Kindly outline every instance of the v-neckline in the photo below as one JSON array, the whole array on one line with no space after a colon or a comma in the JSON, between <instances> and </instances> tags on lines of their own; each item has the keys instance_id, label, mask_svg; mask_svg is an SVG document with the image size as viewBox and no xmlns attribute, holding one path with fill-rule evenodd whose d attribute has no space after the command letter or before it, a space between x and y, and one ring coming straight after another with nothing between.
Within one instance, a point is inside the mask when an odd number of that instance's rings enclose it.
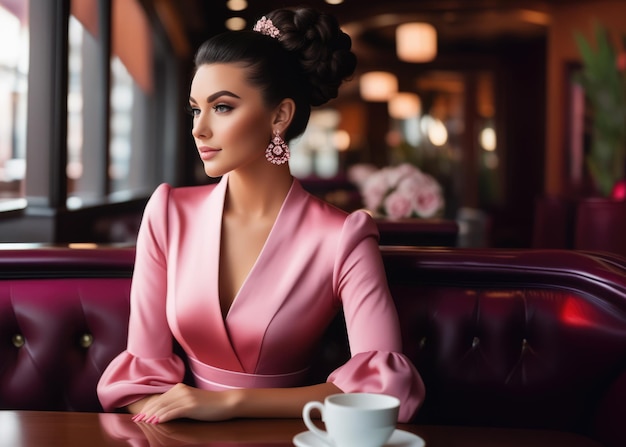
<instances>
[{"instance_id":1,"label":"v-neckline","mask_svg":"<svg viewBox=\"0 0 626 447\"><path fill-rule=\"evenodd\" d=\"M222 279L221 273L222 267L222 238L224 221L223 220L224 218L222 214L222 224L220 227L220 245L218 251L218 282L217 286L218 292L217 294L219 303L220 310L222 314L222 318L226 321L231 310L249 281L249 278L254 275L255 268L259 262L272 235L275 226L278 219L278 214L264 241L261 248L247 273L232 298L225 313L222 309L222 300L221 287L220 283Z\"/></svg>"},{"instance_id":2,"label":"v-neckline","mask_svg":"<svg viewBox=\"0 0 626 447\"><path fill-rule=\"evenodd\" d=\"M221 271L222 265L221 261L222 255L222 238L224 223L224 212L226 196L228 189L228 174L221 180L225 182L222 193L221 200L221 205L219 221L219 227L217 255L217 293L218 305L225 328L228 333L228 327L226 323L229 316L245 291L247 285L250 281L250 278L254 276L255 271L258 270L258 266L269 246L274 238L273 236L287 202L293 190L295 182L294 178L285 197L263 244L255 260L238 289L234 295L225 314L222 310L222 303L220 291Z\"/></svg>"},{"instance_id":3,"label":"v-neckline","mask_svg":"<svg viewBox=\"0 0 626 447\"><path fill-rule=\"evenodd\" d=\"M276 258L279 266L293 256L293 231L297 231L309 196L297 179L293 179L292 184L262 249L224 317L221 310L219 291L219 272L221 228L227 178L222 178L210 192L200 214L206 224L197 224L193 233L197 238L188 249L196 256L179 276L185 279L176 286L180 291L179 299L173 300L174 311L186 315L185 326L177 329L184 346L191 351L196 350L196 358L203 363L217 365L221 368L237 371L255 372L267 328L290 292L282 289L286 283L275 277L278 266L272 261ZM196 280L206 285L208 290L191 288L190 284L198 284ZM196 342L205 347L209 342L211 349L197 348ZM207 333L214 337L207 340ZM289 234L284 233L289 227Z\"/></svg>"}]
</instances>

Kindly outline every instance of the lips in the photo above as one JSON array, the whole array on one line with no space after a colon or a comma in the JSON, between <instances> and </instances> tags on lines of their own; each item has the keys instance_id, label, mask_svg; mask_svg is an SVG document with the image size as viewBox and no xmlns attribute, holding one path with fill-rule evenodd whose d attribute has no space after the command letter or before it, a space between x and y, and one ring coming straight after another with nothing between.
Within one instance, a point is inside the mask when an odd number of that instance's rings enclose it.
<instances>
[{"instance_id":1,"label":"lips","mask_svg":"<svg viewBox=\"0 0 626 447\"><path fill-rule=\"evenodd\" d=\"M200 156L201 159L205 161L210 160L216 156L216 155L222 150L213 148L206 146L202 146L198 148Z\"/></svg>"}]
</instances>

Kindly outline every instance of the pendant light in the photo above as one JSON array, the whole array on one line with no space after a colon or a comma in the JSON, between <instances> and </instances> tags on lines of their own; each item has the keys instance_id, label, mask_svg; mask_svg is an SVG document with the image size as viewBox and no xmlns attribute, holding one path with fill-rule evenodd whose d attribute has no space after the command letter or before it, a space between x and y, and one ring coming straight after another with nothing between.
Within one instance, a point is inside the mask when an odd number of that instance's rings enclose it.
<instances>
[{"instance_id":1,"label":"pendant light","mask_svg":"<svg viewBox=\"0 0 626 447\"><path fill-rule=\"evenodd\" d=\"M385 102L391 99L398 91L398 82L397 78L393 73L382 71L373 71L362 74L359 82L360 94L363 100L375 102Z\"/></svg>"},{"instance_id":2,"label":"pendant light","mask_svg":"<svg viewBox=\"0 0 626 447\"><path fill-rule=\"evenodd\" d=\"M431 24L425 23L405 23L400 25L396 29L396 52L399 59L406 62L427 62L431 61L436 57L437 51L437 36L436 29Z\"/></svg>"}]
</instances>

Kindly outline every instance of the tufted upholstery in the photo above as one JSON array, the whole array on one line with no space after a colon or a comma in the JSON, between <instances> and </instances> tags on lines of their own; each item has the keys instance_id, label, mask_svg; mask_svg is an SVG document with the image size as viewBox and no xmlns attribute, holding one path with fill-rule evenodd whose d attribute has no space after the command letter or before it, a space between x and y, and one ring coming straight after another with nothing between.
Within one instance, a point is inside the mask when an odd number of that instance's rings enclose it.
<instances>
[{"instance_id":1,"label":"tufted upholstery","mask_svg":"<svg viewBox=\"0 0 626 447\"><path fill-rule=\"evenodd\" d=\"M423 375L427 391L425 404L417 420L424 423L486 425L552 428L588 434L612 446L626 446L626 430L623 419L626 413L626 260L610 255L554 250L422 250L386 250L385 261L393 294L396 299L407 353Z\"/></svg>"},{"instance_id":2,"label":"tufted upholstery","mask_svg":"<svg viewBox=\"0 0 626 447\"><path fill-rule=\"evenodd\" d=\"M553 428L586 434L612 447L626 446L626 430L623 419L626 414L626 261L615 255L558 250L520 250L405 247L381 247L391 289L399 312L406 353L417 366L426 382L427 397L415 421L419 423ZM0 408L101 411L94 387L104 367L125 345L129 290L134 252L133 247L103 247L93 250L36 247L24 249L0 249ZM335 322L321 351L323 368L329 370L345 356L343 327Z\"/></svg>"},{"instance_id":3,"label":"tufted upholstery","mask_svg":"<svg viewBox=\"0 0 626 447\"><path fill-rule=\"evenodd\" d=\"M111 358L125 346L127 330L129 286L135 251L130 248L87 250L59 248L27 248L29 249L0 250L0 408L9 409L78 410L101 410L95 391L95 384Z\"/></svg>"}]
</instances>

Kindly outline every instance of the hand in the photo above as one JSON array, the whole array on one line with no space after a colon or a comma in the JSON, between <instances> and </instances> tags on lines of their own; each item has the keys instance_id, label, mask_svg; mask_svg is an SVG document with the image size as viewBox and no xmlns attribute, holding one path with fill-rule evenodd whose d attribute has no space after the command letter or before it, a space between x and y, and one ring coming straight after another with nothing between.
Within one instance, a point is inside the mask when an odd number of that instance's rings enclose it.
<instances>
[{"instance_id":1,"label":"hand","mask_svg":"<svg viewBox=\"0 0 626 447\"><path fill-rule=\"evenodd\" d=\"M234 407L235 403L234 394L227 391L211 391L203 390L180 383L161 395L154 395L147 399L139 412L133 419L136 422L159 423L180 418L187 418L208 421L216 421L230 419L234 416Z\"/></svg>"}]
</instances>

